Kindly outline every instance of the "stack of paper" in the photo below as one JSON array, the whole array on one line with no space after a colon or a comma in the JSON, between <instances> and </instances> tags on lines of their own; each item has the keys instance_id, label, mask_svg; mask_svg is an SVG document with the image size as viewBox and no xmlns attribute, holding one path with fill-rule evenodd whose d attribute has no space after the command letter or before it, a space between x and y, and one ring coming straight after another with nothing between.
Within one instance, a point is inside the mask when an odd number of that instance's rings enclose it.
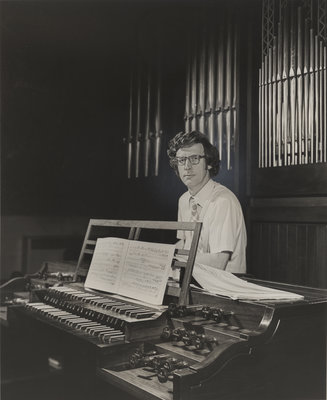
<instances>
[{"instance_id":1,"label":"stack of paper","mask_svg":"<svg viewBox=\"0 0 327 400\"><path fill-rule=\"evenodd\" d=\"M195 263L193 271L193 276L202 287L202 288L211 293L228 297L233 299L254 300L290 300L288 301L302 300L303 296L290 292L264 287L256 284L250 283L233 275L232 273L214 268L203 264Z\"/></svg>"}]
</instances>

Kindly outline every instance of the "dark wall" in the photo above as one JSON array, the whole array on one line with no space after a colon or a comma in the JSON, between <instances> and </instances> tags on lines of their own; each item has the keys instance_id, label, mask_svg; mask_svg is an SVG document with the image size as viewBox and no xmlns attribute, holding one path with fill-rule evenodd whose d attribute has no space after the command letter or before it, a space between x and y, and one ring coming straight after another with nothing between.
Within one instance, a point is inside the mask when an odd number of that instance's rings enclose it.
<instances>
[{"instance_id":1,"label":"dark wall","mask_svg":"<svg viewBox=\"0 0 327 400\"><path fill-rule=\"evenodd\" d=\"M175 220L177 213L177 199L185 189L168 165L166 150L168 139L184 129L185 79L189 35L204 9L213 17L225 12L226 8L236 16L242 32L241 39L241 112L240 119L241 147L239 175L240 199L244 201L245 173L247 90L247 53L248 27L257 16L260 0L172 0L141 0L71 1L42 0L36 1L1 1L1 147L2 275L7 278L13 270L22 270L24 241L34 237L65 234L81 237L85 232L89 218ZM123 140L128 131L130 67L136 62L135 53L142 57L156 57L157 48L153 39L156 33L160 49L163 79L162 120L163 138L159 177L127 179L127 149ZM221 171L218 180L233 189L234 172Z\"/></svg>"},{"instance_id":2,"label":"dark wall","mask_svg":"<svg viewBox=\"0 0 327 400\"><path fill-rule=\"evenodd\" d=\"M204 7L211 7L213 15L223 12L226 6L238 15L241 22L252 15L251 7L258 8L258 1L124 1L1 1L1 44L2 178L2 215L77 215L111 218L138 218L175 219L178 196L185 190L168 166L165 150L168 139L184 128L185 70L188 34ZM148 55L157 50L150 40L155 32L159 32L159 45L162 53L163 89L163 108L162 112L164 137L159 177L126 180L126 148L123 142L128 130L129 84L131 62L135 62L135 46ZM229 182L222 172L221 179L228 186ZM242 136L246 133L242 124Z\"/></svg>"},{"instance_id":3,"label":"dark wall","mask_svg":"<svg viewBox=\"0 0 327 400\"><path fill-rule=\"evenodd\" d=\"M86 212L91 194L102 179L108 179L108 170L113 169L112 161L108 155L108 149L119 146L119 136L113 133L124 129L120 123L123 119L123 97L113 95L124 90L124 81L116 79L125 64L121 48L113 39L113 34L116 29L113 12L101 13L92 9L89 4L58 3L46 2L3 2L2 7L2 83L3 87L2 104L3 123L2 127L4 194L3 204L4 212L10 214L51 213L71 212L75 207L75 212ZM121 41L127 40L122 34ZM105 53L104 48L111 50Z\"/></svg>"},{"instance_id":4,"label":"dark wall","mask_svg":"<svg viewBox=\"0 0 327 400\"><path fill-rule=\"evenodd\" d=\"M180 79L184 67L183 24L184 7L136 2L46 2L1 2L2 34L1 42L2 124L2 214L7 215L83 215L109 217L158 217L175 218L176 198L183 189L167 166L167 161L163 151L160 177L130 181L126 179L126 150L122 140L127 135L128 123L129 70L136 32L143 24L148 24L149 36L154 25L159 24L163 29L162 45L164 50L165 91L164 112L164 133L171 132L170 136L183 127L183 111L184 79Z\"/></svg>"}]
</instances>

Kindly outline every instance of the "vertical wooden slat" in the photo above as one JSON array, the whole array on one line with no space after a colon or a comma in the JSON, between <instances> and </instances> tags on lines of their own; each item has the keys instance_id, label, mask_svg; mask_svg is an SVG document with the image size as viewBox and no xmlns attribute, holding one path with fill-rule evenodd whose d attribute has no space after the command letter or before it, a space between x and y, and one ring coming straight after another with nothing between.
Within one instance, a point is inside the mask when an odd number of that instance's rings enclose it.
<instances>
[{"instance_id":1,"label":"vertical wooden slat","mask_svg":"<svg viewBox=\"0 0 327 400\"><path fill-rule=\"evenodd\" d=\"M278 261L279 253L279 240L278 236L279 230L279 225L275 223L271 223L273 224L267 224L269 229L268 231L269 233L269 245L267 251L268 251L270 255L269 260L269 266L268 266L270 273L270 277L272 277L274 273L274 271L279 264L279 259Z\"/></svg>"},{"instance_id":2,"label":"vertical wooden slat","mask_svg":"<svg viewBox=\"0 0 327 400\"><path fill-rule=\"evenodd\" d=\"M312 278L315 274L316 265L317 261L317 252L316 245L317 241L316 236L316 229L315 225L309 223L308 228L308 234L307 238L308 246L308 258L310 261L307 265L305 277L305 282L306 280L307 285L312 285Z\"/></svg>"},{"instance_id":3,"label":"vertical wooden slat","mask_svg":"<svg viewBox=\"0 0 327 400\"><path fill-rule=\"evenodd\" d=\"M288 232L288 225L286 224L281 223L280 226L280 240L279 244L280 248L280 260L279 266L280 270L279 275L275 278L277 279L286 282L285 278L287 269L289 264L289 257L288 250L289 246L288 239L289 241Z\"/></svg>"},{"instance_id":4,"label":"vertical wooden slat","mask_svg":"<svg viewBox=\"0 0 327 400\"><path fill-rule=\"evenodd\" d=\"M298 280L299 284L305 285L306 283L304 276L304 272L305 270L308 257L307 238L307 224L299 224L298 227L297 247L298 251L296 257L296 262L298 266Z\"/></svg>"},{"instance_id":5,"label":"vertical wooden slat","mask_svg":"<svg viewBox=\"0 0 327 400\"><path fill-rule=\"evenodd\" d=\"M323 285L324 282L327 282L327 267L326 269L327 261L327 246L322 246L317 244L319 251L319 258L318 273L317 284L314 286L319 286ZM318 243L327 243L327 225L322 223L319 227L319 232L317 240Z\"/></svg>"},{"instance_id":6,"label":"vertical wooden slat","mask_svg":"<svg viewBox=\"0 0 327 400\"><path fill-rule=\"evenodd\" d=\"M288 228L288 249L287 247L288 255L288 263L286 273L286 281L289 282L293 282L297 280L299 276L299 272L298 269L299 267L297 261L296 263L298 252L297 242L298 236L297 237L298 231L298 224L294 223L289 223L291 224L287 224Z\"/></svg>"}]
</instances>

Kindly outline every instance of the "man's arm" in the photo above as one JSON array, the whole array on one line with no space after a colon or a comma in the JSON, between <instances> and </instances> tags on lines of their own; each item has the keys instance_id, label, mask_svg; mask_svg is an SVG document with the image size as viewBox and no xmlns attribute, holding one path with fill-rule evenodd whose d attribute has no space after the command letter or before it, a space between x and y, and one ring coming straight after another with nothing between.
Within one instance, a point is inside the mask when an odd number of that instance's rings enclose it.
<instances>
[{"instance_id":1,"label":"man's arm","mask_svg":"<svg viewBox=\"0 0 327 400\"><path fill-rule=\"evenodd\" d=\"M230 259L231 253L226 251L227 252L211 253L197 253L196 260L196 262L210 266L221 270L225 270L228 262ZM184 242L181 238L176 244L176 249L183 249L184 247Z\"/></svg>"},{"instance_id":2,"label":"man's arm","mask_svg":"<svg viewBox=\"0 0 327 400\"><path fill-rule=\"evenodd\" d=\"M230 259L231 253L229 252L220 252L218 253L197 253L196 260L196 262L210 266L221 270L225 270L228 262Z\"/></svg>"}]
</instances>

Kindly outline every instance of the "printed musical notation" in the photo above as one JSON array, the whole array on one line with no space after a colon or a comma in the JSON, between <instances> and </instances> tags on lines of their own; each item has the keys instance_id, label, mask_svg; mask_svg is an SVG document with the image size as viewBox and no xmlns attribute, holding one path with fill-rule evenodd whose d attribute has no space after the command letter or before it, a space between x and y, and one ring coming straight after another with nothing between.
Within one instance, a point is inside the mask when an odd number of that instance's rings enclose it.
<instances>
[{"instance_id":1,"label":"printed musical notation","mask_svg":"<svg viewBox=\"0 0 327 400\"><path fill-rule=\"evenodd\" d=\"M88 273L84 286L96 289L116 293L118 289L123 260L125 256L126 249L126 245L121 239L113 238L99 238L97 241L91 264Z\"/></svg>"},{"instance_id":2,"label":"printed musical notation","mask_svg":"<svg viewBox=\"0 0 327 400\"><path fill-rule=\"evenodd\" d=\"M175 247L174 245L151 243L135 241L130 241L125 261L125 267L122 272L120 284L120 294L158 305L162 303L163 298L169 274L171 269L171 265Z\"/></svg>"},{"instance_id":3,"label":"printed musical notation","mask_svg":"<svg viewBox=\"0 0 327 400\"><path fill-rule=\"evenodd\" d=\"M169 274L171 270L171 265L175 249L175 245L137 241L110 237L98 239L86 280L85 286L94 289L115 293L156 305L162 304L164 294Z\"/></svg>"}]
</instances>

